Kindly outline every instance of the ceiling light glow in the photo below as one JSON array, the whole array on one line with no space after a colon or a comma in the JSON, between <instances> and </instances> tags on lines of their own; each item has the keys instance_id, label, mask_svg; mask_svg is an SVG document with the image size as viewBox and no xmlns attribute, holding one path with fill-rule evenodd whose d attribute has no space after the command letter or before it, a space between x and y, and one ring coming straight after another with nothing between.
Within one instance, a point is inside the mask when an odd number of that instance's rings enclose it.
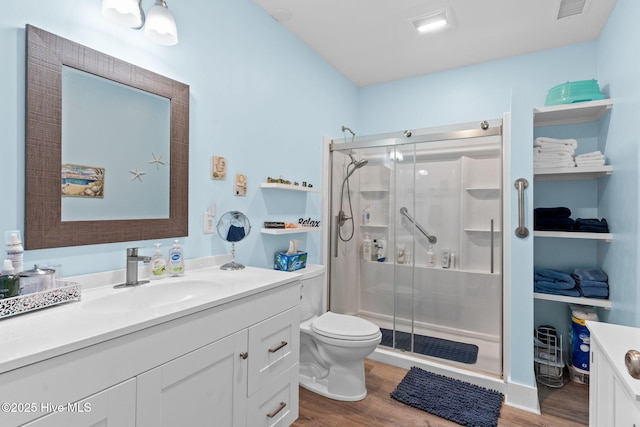
<instances>
[{"instance_id":1,"label":"ceiling light glow","mask_svg":"<svg viewBox=\"0 0 640 427\"><path fill-rule=\"evenodd\" d=\"M427 33L447 28L453 26L453 15L450 8L446 8L410 20L410 22L416 31L421 34Z\"/></svg>"}]
</instances>

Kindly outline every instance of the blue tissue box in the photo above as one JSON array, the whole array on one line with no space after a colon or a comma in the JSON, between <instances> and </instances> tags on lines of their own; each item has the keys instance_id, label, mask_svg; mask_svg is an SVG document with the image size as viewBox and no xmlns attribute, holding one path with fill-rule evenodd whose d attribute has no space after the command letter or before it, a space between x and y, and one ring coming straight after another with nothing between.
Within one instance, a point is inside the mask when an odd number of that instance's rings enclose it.
<instances>
[{"instance_id":1,"label":"blue tissue box","mask_svg":"<svg viewBox=\"0 0 640 427\"><path fill-rule=\"evenodd\" d=\"M301 269L306 267L307 256L307 252L299 251L295 254L288 254L285 252L278 252L275 257L275 270L289 271L293 271Z\"/></svg>"}]
</instances>

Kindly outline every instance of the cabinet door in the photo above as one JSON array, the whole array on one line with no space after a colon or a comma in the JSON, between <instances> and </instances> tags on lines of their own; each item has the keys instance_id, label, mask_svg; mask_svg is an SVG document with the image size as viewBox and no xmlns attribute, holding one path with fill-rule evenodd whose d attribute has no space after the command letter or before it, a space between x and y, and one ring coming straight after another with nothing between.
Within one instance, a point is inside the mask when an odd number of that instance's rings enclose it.
<instances>
[{"instance_id":1,"label":"cabinet door","mask_svg":"<svg viewBox=\"0 0 640 427\"><path fill-rule=\"evenodd\" d=\"M614 392L615 388L615 377L611 367L604 357L599 345L593 338L590 343L591 359L590 365L589 404L589 423L590 427L609 427L614 426L615 414L615 396Z\"/></svg>"},{"instance_id":2,"label":"cabinet door","mask_svg":"<svg viewBox=\"0 0 640 427\"><path fill-rule=\"evenodd\" d=\"M298 418L299 412L299 365L296 363L285 372L255 393L249 398L248 411L248 426L253 427L281 427L290 426Z\"/></svg>"},{"instance_id":3,"label":"cabinet door","mask_svg":"<svg viewBox=\"0 0 640 427\"><path fill-rule=\"evenodd\" d=\"M299 308L296 307L257 324L249 328L249 361L248 396L250 396L298 362L299 356L299 325L300 321Z\"/></svg>"},{"instance_id":4,"label":"cabinet door","mask_svg":"<svg viewBox=\"0 0 640 427\"><path fill-rule=\"evenodd\" d=\"M242 427L246 426L246 401L247 363L240 354L247 351L247 331L243 330L185 355L138 376L137 427L166 427L187 426L192 427L207 426Z\"/></svg>"},{"instance_id":5,"label":"cabinet door","mask_svg":"<svg viewBox=\"0 0 640 427\"><path fill-rule=\"evenodd\" d=\"M135 427L136 379L131 379L80 401L68 404L59 402L39 403L42 411L55 410L55 412L24 425L26 427L87 427L99 425L106 427Z\"/></svg>"}]
</instances>

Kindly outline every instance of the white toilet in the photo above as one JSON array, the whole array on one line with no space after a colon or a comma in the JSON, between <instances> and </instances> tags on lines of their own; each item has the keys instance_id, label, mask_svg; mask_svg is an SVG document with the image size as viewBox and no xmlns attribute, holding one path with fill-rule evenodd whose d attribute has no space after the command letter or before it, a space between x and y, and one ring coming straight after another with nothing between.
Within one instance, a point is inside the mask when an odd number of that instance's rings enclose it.
<instances>
[{"instance_id":1,"label":"white toilet","mask_svg":"<svg viewBox=\"0 0 640 427\"><path fill-rule=\"evenodd\" d=\"M325 267L318 265L308 265L305 269L297 272L302 274L301 318L300 331L301 336L300 351L300 385L323 396L342 401L356 401L364 399L367 394L365 380L364 359L375 350L381 339L381 333L379 327L368 321L357 317L329 312L324 312L323 295Z\"/></svg>"}]
</instances>

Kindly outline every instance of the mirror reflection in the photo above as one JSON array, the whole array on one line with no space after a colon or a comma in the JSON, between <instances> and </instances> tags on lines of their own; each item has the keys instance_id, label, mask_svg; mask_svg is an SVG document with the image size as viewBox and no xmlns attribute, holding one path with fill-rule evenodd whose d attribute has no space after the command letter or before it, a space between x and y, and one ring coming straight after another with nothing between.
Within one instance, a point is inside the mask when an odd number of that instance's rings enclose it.
<instances>
[{"instance_id":1,"label":"mirror reflection","mask_svg":"<svg viewBox=\"0 0 640 427\"><path fill-rule=\"evenodd\" d=\"M236 262L235 259L235 243L241 241L249 235L251 228L250 222L247 216L241 212L237 211L229 211L221 216L217 224L217 232L222 239L232 243L232 261L220 267L224 270L237 270L245 268L245 266Z\"/></svg>"}]
</instances>

